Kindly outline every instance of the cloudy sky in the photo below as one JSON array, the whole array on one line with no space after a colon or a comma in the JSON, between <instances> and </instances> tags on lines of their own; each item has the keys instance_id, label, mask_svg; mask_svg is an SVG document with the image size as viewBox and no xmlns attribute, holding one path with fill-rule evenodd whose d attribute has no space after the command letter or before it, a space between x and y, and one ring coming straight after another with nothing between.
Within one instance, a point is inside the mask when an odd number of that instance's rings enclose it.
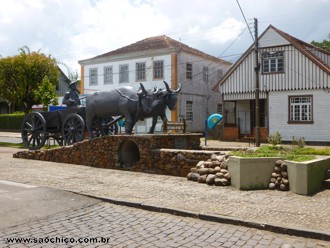
<instances>
[{"instance_id":1,"label":"cloudy sky","mask_svg":"<svg viewBox=\"0 0 330 248\"><path fill-rule=\"evenodd\" d=\"M33 51L40 50L45 53L68 65L72 70L80 73L79 60L86 59L130 44L148 37L160 35L166 35L190 46L217 57L233 62L253 43L252 39L236 0L11 0L1 2L0 15L0 55L3 57L17 55L20 47L27 46ZM258 18L260 35L270 24L306 42L325 40L330 32L330 0L238 0L250 27L253 33L253 18Z\"/></svg>"}]
</instances>

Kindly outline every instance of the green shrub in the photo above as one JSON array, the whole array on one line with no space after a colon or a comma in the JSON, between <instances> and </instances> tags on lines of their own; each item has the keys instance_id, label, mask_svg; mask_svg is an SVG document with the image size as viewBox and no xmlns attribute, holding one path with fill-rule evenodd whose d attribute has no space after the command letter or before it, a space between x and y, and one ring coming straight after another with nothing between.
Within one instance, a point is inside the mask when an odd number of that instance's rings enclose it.
<instances>
[{"instance_id":1,"label":"green shrub","mask_svg":"<svg viewBox=\"0 0 330 248\"><path fill-rule=\"evenodd\" d=\"M282 139L282 138L281 134L277 131L273 134L268 136L268 143L273 144L271 145L275 146L281 143Z\"/></svg>"},{"instance_id":2,"label":"green shrub","mask_svg":"<svg viewBox=\"0 0 330 248\"><path fill-rule=\"evenodd\" d=\"M1 130L10 131L20 131L24 116L24 113L18 112L17 113L9 114L1 114L0 117L0 128Z\"/></svg>"},{"instance_id":3,"label":"green shrub","mask_svg":"<svg viewBox=\"0 0 330 248\"><path fill-rule=\"evenodd\" d=\"M262 147L258 148L254 151L232 151L231 154L242 157L281 157L287 160L290 160L299 162L311 160L316 158L316 155L323 155L330 154L330 150L329 149L325 149L303 148L298 148L292 149L275 146L260 146Z\"/></svg>"}]
</instances>

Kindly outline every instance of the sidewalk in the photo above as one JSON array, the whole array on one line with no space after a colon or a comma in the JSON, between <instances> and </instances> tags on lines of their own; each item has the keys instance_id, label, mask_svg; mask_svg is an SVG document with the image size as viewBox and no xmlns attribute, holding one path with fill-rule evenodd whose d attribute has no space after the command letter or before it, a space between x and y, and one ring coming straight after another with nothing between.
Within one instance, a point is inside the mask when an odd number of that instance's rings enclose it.
<instances>
[{"instance_id":1,"label":"sidewalk","mask_svg":"<svg viewBox=\"0 0 330 248\"><path fill-rule=\"evenodd\" d=\"M288 192L264 190L250 191L241 191L231 187L215 187L188 181L184 178L116 170L94 168L85 166L32 160L14 159L12 155L19 149L0 147L0 179L30 184L57 188L101 198L110 202L152 210L166 212L220 222L243 225L282 233L286 233L299 236L330 240L330 190L326 190L311 196L303 196Z\"/></svg>"},{"instance_id":2,"label":"sidewalk","mask_svg":"<svg viewBox=\"0 0 330 248\"><path fill-rule=\"evenodd\" d=\"M17 132L6 132L0 131L0 137L6 137L17 138L21 138L21 133Z\"/></svg>"}]
</instances>

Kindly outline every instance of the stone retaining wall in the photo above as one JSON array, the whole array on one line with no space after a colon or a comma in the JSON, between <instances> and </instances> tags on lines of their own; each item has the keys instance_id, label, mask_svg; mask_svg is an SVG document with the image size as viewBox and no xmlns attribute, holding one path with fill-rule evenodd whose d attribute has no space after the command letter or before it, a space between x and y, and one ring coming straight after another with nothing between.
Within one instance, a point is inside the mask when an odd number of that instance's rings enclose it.
<instances>
[{"instance_id":1,"label":"stone retaining wall","mask_svg":"<svg viewBox=\"0 0 330 248\"><path fill-rule=\"evenodd\" d=\"M14 154L14 157L19 158L67 163L85 165L94 167L114 169L121 169L134 171L177 176L186 177L191 168L195 167L200 160L206 160L211 158L212 154L217 153L216 151L206 151L200 150L200 142L201 134L165 134L163 135L119 135L109 136L92 140L87 140L68 146L48 150L24 151Z\"/></svg>"}]
</instances>

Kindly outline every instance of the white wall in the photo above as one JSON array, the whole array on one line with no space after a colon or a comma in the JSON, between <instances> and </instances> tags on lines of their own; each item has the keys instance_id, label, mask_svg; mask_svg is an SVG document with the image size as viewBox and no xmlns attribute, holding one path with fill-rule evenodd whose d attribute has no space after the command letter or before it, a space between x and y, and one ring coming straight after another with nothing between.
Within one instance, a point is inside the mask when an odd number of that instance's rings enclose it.
<instances>
[{"instance_id":1,"label":"white wall","mask_svg":"<svg viewBox=\"0 0 330 248\"><path fill-rule=\"evenodd\" d=\"M156 86L159 88L165 88L163 80L168 82L170 85L171 79L171 55L162 55L160 56L146 57L127 60L115 61L91 65L86 65L84 69L85 73L84 90L86 94L90 94L96 91L106 90L110 90L125 86L131 86L138 90L141 82L147 90L152 89ZM160 80L153 80L153 62L158 60L163 60L164 64L164 78ZM146 62L146 81L136 81L136 74L135 67L138 62ZM135 125L134 130L137 133L144 133L148 132L150 128L152 123L152 119L148 118L143 121L140 121ZM129 64L129 83L119 83L119 66ZM113 70L113 84L104 84L103 71L105 66L112 66ZM98 68L98 85L90 85L89 74L89 68ZM159 119L155 129L155 133L161 131L162 122L159 117ZM169 110L167 108L167 118L171 121L171 115Z\"/></svg>"},{"instance_id":2,"label":"white wall","mask_svg":"<svg viewBox=\"0 0 330 248\"><path fill-rule=\"evenodd\" d=\"M211 90L218 81L218 68L223 69L223 76L229 68L229 65L213 61L204 57L193 55L181 52L178 57L178 81L182 86L182 90L178 98L178 103L179 117L185 118L186 101L193 101L193 106L194 118L193 122L188 122L187 131L192 132L204 132L204 124L206 117L206 97L210 95L207 108L210 115L217 112L217 105L221 99L221 95ZM122 60L111 61L92 65L84 65L85 76L84 81L84 91L86 95L95 91L115 89L116 88L129 85L138 89L140 81L136 83L135 76L135 66L137 62L146 62L146 69L147 71L146 80L141 82L147 90L152 89L155 85L159 88L165 88L163 80L168 82L171 86L171 53L168 54L155 56L146 54L144 57ZM164 78L160 80L153 80L153 61L163 60L164 64ZM119 83L119 65L129 64L129 83ZM103 72L105 66L112 66L113 70L113 84L108 84L104 85ZM152 120L148 119L144 122L138 122L135 128L136 132L141 133L149 131ZM97 68L98 72L98 85L90 85L89 74L90 68ZM193 63L193 80L186 80L186 62ZM206 84L203 80L203 66L209 66L209 82ZM159 120L157 125L155 131L161 131L162 122ZM169 120L171 120L171 112L167 109L166 113Z\"/></svg>"},{"instance_id":3,"label":"white wall","mask_svg":"<svg viewBox=\"0 0 330 248\"><path fill-rule=\"evenodd\" d=\"M92 65L86 65L84 69L85 75L84 82L84 86L85 94L96 91L114 89L120 87L129 85L137 89L139 88L139 83L142 83L146 89L151 89L155 86L164 88L163 80L170 82L171 78L171 55L162 55L164 56L159 56L139 58L134 59L117 61L113 61ZM158 60L163 60L164 64L164 79L158 80L153 80L153 62ZM146 81L136 81L136 73L135 68L138 62L146 62ZM129 64L129 83L119 83L119 66ZM104 81L103 76L104 72L103 71L105 66L112 66L113 70L113 84L108 84L104 85ZM98 85L90 85L89 74L89 68L97 68L98 72Z\"/></svg>"},{"instance_id":4,"label":"white wall","mask_svg":"<svg viewBox=\"0 0 330 248\"><path fill-rule=\"evenodd\" d=\"M179 73L178 78L178 82L182 84L182 89L179 100L179 115L185 118L186 112L186 101L193 101L193 121L191 122L187 121L187 130L190 132L203 132L205 125L205 119L212 114L217 113L217 105L221 100L221 94L211 90L219 80L217 72L219 68L223 70L223 75L226 73L230 66L228 64L224 64L210 60L205 57L197 56L185 53L180 53L178 60ZM186 79L186 63L192 63L193 67L193 79ZM203 66L207 66L209 69L209 79L207 84L203 80ZM206 111L208 111L208 116L206 115ZM206 98L210 96L208 100Z\"/></svg>"},{"instance_id":5,"label":"white wall","mask_svg":"<svg viewBox=\"0 0 330 248\"><path fill-rule=\"evenodd\" d=\"M269 92L269 135L279 131L282 136L282 140L287 141L291 141L293 135L297 138L304 137L306 141L311 141L330 142L330 90L310 90L308 91L287 91ZM294 95L313 95L313 124L288 124L289 112L289 104L288 106L289 97Z\"/></svg>"}]
</instances>

